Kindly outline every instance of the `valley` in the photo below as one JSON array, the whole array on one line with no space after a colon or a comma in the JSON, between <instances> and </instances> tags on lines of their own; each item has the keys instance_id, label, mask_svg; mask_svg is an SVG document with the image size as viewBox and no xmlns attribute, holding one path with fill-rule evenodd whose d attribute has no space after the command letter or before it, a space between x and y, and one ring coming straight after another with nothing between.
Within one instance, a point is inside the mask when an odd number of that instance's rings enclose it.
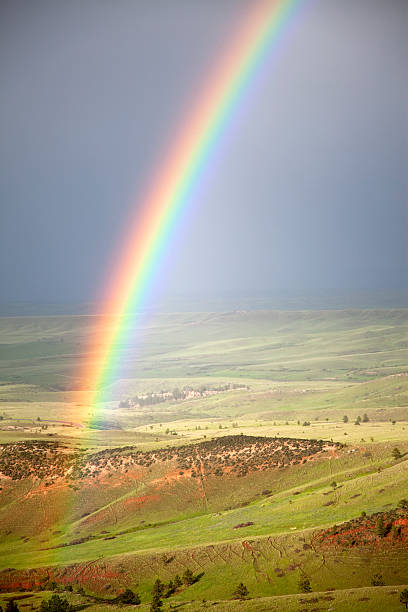
<instances>
[{"instance_id":1,"label":"valley","mask_svg":"<svg viewBox=\"0 0 408 612\"><path fill-rule=\"evenodd\" d=\"M99 406L91 405L81 362L98 357L85 353L89 338L109 325L109 317L0 317L0 589L3 598L19 592L27 596L20 604L36 610L41 596L60 591L75 605L97 610L116 608L115 599L126 587L138 592L142 602L137 609L148 610L155 579L169 582L189 569L197 579L164 597L164 609L269 610L375 610L400 609L399 594L408 582L408 512L404 502L408 496L408 354L406 310L298 311L248 311L225 313L191 313L148 315L135 330L129 326L129 342L120 347L121 377L103 391L105 399ZM242 581L249 590L249 600L232 600L234 588ZM313 592L300 594L299 579L307 576Z\"/></svg>"}]
</instances>

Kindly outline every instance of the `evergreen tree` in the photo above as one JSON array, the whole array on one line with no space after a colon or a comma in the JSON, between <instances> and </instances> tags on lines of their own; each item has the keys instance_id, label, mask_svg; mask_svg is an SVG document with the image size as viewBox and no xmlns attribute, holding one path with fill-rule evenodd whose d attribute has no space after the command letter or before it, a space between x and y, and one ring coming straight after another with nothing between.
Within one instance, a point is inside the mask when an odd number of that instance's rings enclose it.
<instances>
[{"instance_id":1,"label":"evergreen tree","mask_svg":"<svg viewBox=\"0 0 408 612\"><path fill-rule=\"evenodd\" d=\"M161 578L157 578L153 586L152 593L153 596L159 595L159 599L163 594L165 586L160 579Z\"/></svg>"},{"instance_id":2,"label":"evergreen tree","mask_svg":"<svg viewBox=\"0 0 408 612\"><path fill-rule=\"evenodd\" d=\"M13 599L12 599L8 601L5 608L5 612L19 612L19 610L18 606Z\"/></svg>"},{"instance_id":3,"label":"evergreen tree","mask_svg":"<svg viewBox=\"0 0 408 612\"><path fill-rule=\"evenodd\" d=\"M344 415L343 417L343 421L344 423L348 423L349 419L347 415Z\"/></svg>"},{"instance_id":4,"label":"evergreen tree","mask_svg":"<svg viewBox=\"0 0 408 612\"><path fill-rule=\"evenodd\" d=\"M405 604L406 609L408 609L408 589L404 589L400 594L400 601L404 606Z\"/></svg>"},{"instance_id":5,"label":"evergreen tree","mask_svg":"<svg viewBox=\"0 0 408 612\"><path fill-rule=\"evenodd\" d=\"M369 422L369 419L367 414L365 412L363 415L362 422L367 423L365 422Z\"/></svg>"},{"instance_id":6,"label":"evergreen tree","mask_svg":"<svg viewBox=\"0 0 408 612\"><path fill-rule=\"evenodd\" d=\"M392 457L393 455L394 460L397 460L401 458L402 456L400 450L396 447L395 447L392 452Z\"/></svg>"},{"instance_id":7,"label":"evergreen tree","mask_svg":"<svg viewBox=\"0 0 408 612\"><path fill-rule=\"evenodd\" d=\"M300 576L298 583L298 587L300 591L304 593L308 593L312 591L310 580L307 576L303 574L303 575Z\"/></svg>"},{"instance_id":8,"label":"evergreen tree","mask_svg":"<svg viewBox=\"0 0 408 612\"><path fill-rule=\"evenodd\" d=\"M386 534L386 528L382 516L381 516L377 519L376 528L376 532L379 537L383 538Z\"/></svg>"},{"instance_id":9,"label":"evergreen tree","mask_svg":"<svg viewBox=\"0 0 408 612\"><path fill-rule=\"evenodd\" d=\"M171 580L170 580L167 586L167 588L165 592L164 597L168 598L169 597L174 593L176 589L173 581Z\"/></svg>"},{"instance_id":10,"label":"evergreen tree","mask_svg":"<svg viewBox=\"0 0 408 612\"><path fill-rule=\"evenodd\" d=\"M131 590L132 589L127 588L124 592L119 595L118 600L119 602L124 604L139 605L141 602L139 595Z\"/></svg>"},{"instance_id":11,"label":"evergreen tree","mask_svg":"<svg viewBox=\"0 0 408 612\"><path fill-rule=\"evenodd\" d=\"M157 594L153 596L153 599L150 608L150 612L162 612L163 608L163 603L160 598L161 597Z\"/></svg>"},{"instance_id":12,"label":"evergreen tree","mask_svg":"<svg viewBox=\"0 0 408 612\"><path fill-rule=\"evenodd\" d=\"M240 582L235 589L232 595L234 599L245 600L248 596L249 592L246 586L241 582Z\"/></svg>"},{"instance_id":13,"label":"evergreen tree","mask_svg":"<svg viewBox=\"0 0 408 612\"><path fill-rule=\"evenodd\" d=\"M174 579L174 584L176 588L176 589L181 587L183 583L180 576L177 574Z\"/></svg>"},{"instance_id":14,"label":"evergreen tree","mask_svg":"<svg viewBox=\"0 0 408 612\"><path fill-rule=\"evenodd\" d=\"M48 601L42 601L40 608L41 612L69 612L72 610L72 606L69 603L65 597L61 597L57 594L53 594Z\"/></svg>"},{"instance_id":15,"label":"evergreen tree","mask_svg":"<svg viewBox=\"0 0 408 612\"><path fill-rule=\"evenodd\" d=\"M372 586L384 586L384 580L382 574L378 573L374 575L371 581Z\"/></svg>"},{"instance_id":16,"label":"evergreen tree","mask_svg":"<svg viewBox=\"0 0 408 612\"><path fill-rule=\"evenodd\" d=\"M195 581L193 573L191 570L192 569L187 568L183 574L182 579L185 585L186 584L188 586L192 585L194 582Z\"/></svg>"}]
</instances>

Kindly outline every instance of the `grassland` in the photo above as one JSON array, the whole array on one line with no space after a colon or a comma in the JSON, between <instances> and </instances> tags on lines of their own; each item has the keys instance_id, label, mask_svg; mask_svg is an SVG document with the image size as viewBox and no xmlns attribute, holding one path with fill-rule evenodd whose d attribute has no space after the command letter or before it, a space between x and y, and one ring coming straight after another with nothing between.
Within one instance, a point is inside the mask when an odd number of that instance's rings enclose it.
<instances>
[{"instance_id":1,"label":"grassland","mask_svg":"<svg viewBox=\"0 0 408 612\"><path fill-rule=\"evenodd\" d=\"M144 319L121 348L121 378L105 390L105 401L96 409L90 405L81 363L98 356L86 354L89 336L97 336L110 322L108 317L0 317L0 442L53 441L64 446L66 452L89 453L130 446L146 452L237 435L334 441L344 445L338 452L296 465L255 471L239 477L229 474L170 477L180 469L174 462L152 464L142 474L109 469L63 486L61 481L29 478L10 481L3 477L0 510L0 584L5 584L5 568L15 568L15 585L27 584L27 571L41 573L53 567L57 583L63 583L68 568L79 567L73 584L83 584L89 593L116 593L125 586L136 588L147 602L155 576L167 580L187 567L205 574L197 583L166 600L166 604L184 609L289 610L376 610L399 609L398 594L408 577L408 552L405 546L386 543L381 547L319 552L312 547L315 531L359 516L395 508L408 489L408 405L407 310L200 313L166 314ZM123 402L138 395L188 387L212 389L237 382L243 387L145 406ZM247 602L231 602L232 587L244 579L252 599ZM311 576L313 595L297 595L299 574ZM380 571L386 586L371 587L372 576ZM96 426L91 430L83 425L91 416ZM391 456L395 446L402 452L399 460ZM104 605L89 601L91 609L102 610ZM358 415L367 419L356 425Z\"/></svg>"}]
</instances>

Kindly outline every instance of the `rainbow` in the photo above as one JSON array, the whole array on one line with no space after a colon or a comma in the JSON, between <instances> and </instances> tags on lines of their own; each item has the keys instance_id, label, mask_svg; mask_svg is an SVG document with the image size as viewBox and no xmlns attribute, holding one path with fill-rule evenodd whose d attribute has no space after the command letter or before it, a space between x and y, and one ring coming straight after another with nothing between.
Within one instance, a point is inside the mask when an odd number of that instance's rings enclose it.
<instances>
[{"instance_id":1,"label":"rainbow","mask_svg":"<svg viewBox=\"0 0 408 612\"><path fill-rule=\"evenodd\" d=\"M297 8L305 0L250 0L239 26L212 74L206 79L194 105L185 118L160 166L155 172L145 195L140 203L136 217L129 221L130 230L125 238L103 300L104 309L109 315L109 323L102 326L89 347L87 363L83 377L91 394L91 406L95 406L103 400L104 389L115 379L120 361L120 347L124 346L129 330L129 321L135 320L167 246L182 215L199 185L211 159L219 149L224 134L236 111L242 103L253 82L271 55Z\"/></svg>"}]
</instances>

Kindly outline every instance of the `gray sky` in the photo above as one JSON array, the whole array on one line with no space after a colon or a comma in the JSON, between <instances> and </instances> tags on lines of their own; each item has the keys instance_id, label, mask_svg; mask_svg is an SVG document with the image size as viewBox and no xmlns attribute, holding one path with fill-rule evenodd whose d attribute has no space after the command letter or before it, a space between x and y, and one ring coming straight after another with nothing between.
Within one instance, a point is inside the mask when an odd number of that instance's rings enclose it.
<instances>
[{"instance_id":1,"label":"gray sky","mask_svg":"<svg viewBox=\"0 0 408 612\"><path fill-rule=\"evenodd\" d=\"M250 92L225 139L203 187L192 202L168 250L157 282L169 293L216 293L226 289L249 294L288 289L299 291L317 288L398 288L407 286L407 214L408 2L401 0L307 0L260 76L261 80ZM234 0L0 0L0 191L1 213L0 242L1 300L89 300L99 293L126 223L130 205L137 206L138 197L195 90L200 88L249 1Z\"/></svg>"}]
</instances>

